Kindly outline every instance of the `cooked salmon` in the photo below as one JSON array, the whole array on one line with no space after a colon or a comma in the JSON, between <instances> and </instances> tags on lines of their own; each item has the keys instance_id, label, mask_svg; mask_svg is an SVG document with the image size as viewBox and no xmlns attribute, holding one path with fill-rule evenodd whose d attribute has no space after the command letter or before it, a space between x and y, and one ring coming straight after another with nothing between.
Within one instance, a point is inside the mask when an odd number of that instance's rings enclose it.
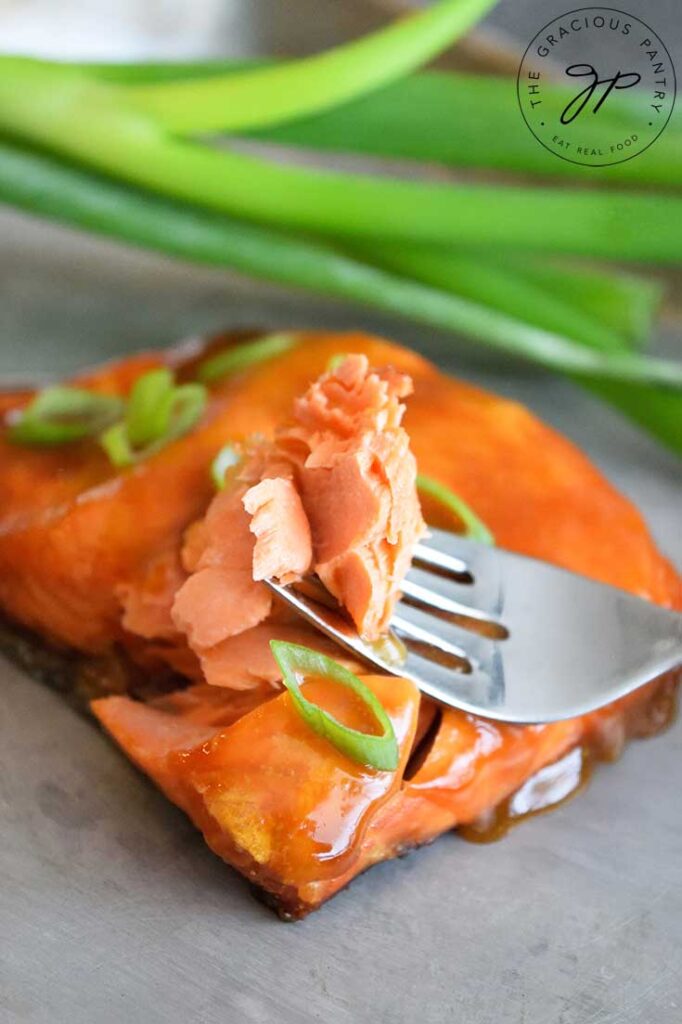
<instances>
[{"instance_id":1,"label":"cooked salmon","mask_svg":"<svg viewBox=\"0 0 682 1024\"><path fill-rule=\"evenodd\" d=\"M310 526L301 498L291 478L276 477L264 479L249 489L242 498L243 507L251 518L249 528L256 538L253 551L252 574L254 580L261 581L272 578L284 584L300 580L311 572L313 560L312 540Z\"/></svg>"},{"instance_id":2,"label":"cooked salmon","mask_svg":"<svg viewBox=\"0 0 682 1024\"><path fill-rule=\"evenodd\" d=\"M10 619L31 626L41 637L89 652L129 643L131 650L162 651L193 678L189 685L145 703L124 695L94 701L93 712L122 748L198 825L212 849L263 889L285 917L302 917L371 865L490 812L536 772L578 745L616 747L625 735L658 721L659 696L670 684L655 683L609 708L580 719L539 727L495 725L462 712L438 711L405 680L364 676L392 720L402 756L396 773L381 772L354 764L306 725L286 692L279 692L268 641L279 637L329 652L329 644L272 602L253 575L302 576L312 564L370 632L381 627L403 570L400 557L421 529L421 513L412 503L414 464L461 495L507 548L551 561L671 607L682 608L682 581L657 550L640 515L575 448L519 405L446 377L418 355L383 341L359 335L301 335L297 346L215 388L201 426L133 470L115 474L91 442L51 452L28 451L0 440L0 605ZM207 472L211 459L227 441L248 445L256 432L268 440L260 455L271 468L214 497ZM142 369L169 360L189 377L197 353L188 358L151 356L91 376L94 385L123 394ZM326 680L310 679L303 691L346 723L364 728L348 692ZM427 520L458 527L439 506L425 506ZM281 515L287 541L282 545L272 528ZM415 387L401 421L408 376Z\"/></svg>"}]
</instances>

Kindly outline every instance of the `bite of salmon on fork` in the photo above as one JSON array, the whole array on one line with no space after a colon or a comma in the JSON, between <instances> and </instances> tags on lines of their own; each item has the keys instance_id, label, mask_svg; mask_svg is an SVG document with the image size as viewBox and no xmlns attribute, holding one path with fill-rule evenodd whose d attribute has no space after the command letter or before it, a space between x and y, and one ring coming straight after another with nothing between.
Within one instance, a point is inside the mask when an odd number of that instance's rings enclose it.
<instances>
[{"instance_id":1,"label":"bite of salmon on fork","mask_svg":"<svg viewBox=\"0 0 682 1024\"><path fill-rule=\"evenodd\" d=\"M4 642L10 653L31 644L92 697L91 711L136 765L191 817L212 849L251 881L285 918L302 917L368 867L489 815L537 772L577 748L612 756L629 736L653 732L666 720L677 678L674 671L601 709L541 725L506 724L436 704L407 677L375 673L271 594L264 580L303 587L312 573L321 580L367 642L382 645L401 593L410 590L412 556L427 539L424 524L456 533L466 526L450 505L417 488L418 473L459 498L486 524L500 547L582 574L670 609L682 609L681 578L658 552L641 517L577 449L516 404L445 376L419 355L380 339L358 334L289 332L287 344L248 349L254 338L244 335L138 356L83 374L69 386L119 399L128 413L107 428L133 452L123 465L97 432L60 445L21 444L13 428L37 397L25 392L3 396L4 427L0 441L0 595ZM175 389L203 380L206 401L190 428L167 432L158 442L135 445L130 396L151 389L159 369L169 370Z\"/></svg>"},{"instance_id":2,"label":"bite of salmon on fork","mask_svg":"<svg viewBox=\"0 0 682 1024\"><path fill-rule=\"evenodd\" d=\"M423 694L444 705L499 721L533 725L575 717L600 708L682 665L682 614L609 586L538 561L465 539L451 532L433 528L413 549L414 566L401 584L401 599L394 605L388 635L381 646L368 641L330 600L321 586L317 589L267 580L272 593L367 667L412 679Z\"/></svg>"}]
</instances>

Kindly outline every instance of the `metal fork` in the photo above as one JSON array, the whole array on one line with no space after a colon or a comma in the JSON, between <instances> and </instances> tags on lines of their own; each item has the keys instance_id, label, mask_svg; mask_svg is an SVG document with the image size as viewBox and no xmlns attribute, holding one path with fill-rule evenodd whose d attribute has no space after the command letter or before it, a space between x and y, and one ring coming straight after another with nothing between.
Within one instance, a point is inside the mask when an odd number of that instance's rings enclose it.
<instances>
[{"instance_id":1,"label":"metal fork","mask_svg":"<svg viewBox=\"0 0 682 1024\"><path fill-rule=\"evenodd\" d=\"M429 538L418 545L391 622L391 635L378 644L365 643L322 586L267 584L274 593L331 638L376 669L412 679L423 693L439 702L495 720L529 724L572 718L610 703L682 663L682 616L628 593L534 559L466 540L455 534L431 528Z\"/></svg>"}]
</instances>

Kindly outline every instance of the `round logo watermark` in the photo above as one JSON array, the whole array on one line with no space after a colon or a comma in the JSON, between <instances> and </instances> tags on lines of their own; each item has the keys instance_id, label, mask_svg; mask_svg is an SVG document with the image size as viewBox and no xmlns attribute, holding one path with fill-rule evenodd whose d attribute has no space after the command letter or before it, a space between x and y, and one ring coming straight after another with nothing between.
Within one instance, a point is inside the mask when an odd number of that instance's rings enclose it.
<instances>
[{"instance_id":1,"label":"round logo watermark","mask_svg":"<svg viewBox=\"0 0 682 1024\"><path fill-rule=\"evenodd\" d=\"M593 167L605 166L629 160L646 150L661 133L669 121L675 101L676 77L670 54L660 37L639 18L610 7L588 7L571 11L556 18L539 30L524 53L517 77L517 92L520 109L530 131L545 148L564 160Z\"/></svg>"}]
</instances>

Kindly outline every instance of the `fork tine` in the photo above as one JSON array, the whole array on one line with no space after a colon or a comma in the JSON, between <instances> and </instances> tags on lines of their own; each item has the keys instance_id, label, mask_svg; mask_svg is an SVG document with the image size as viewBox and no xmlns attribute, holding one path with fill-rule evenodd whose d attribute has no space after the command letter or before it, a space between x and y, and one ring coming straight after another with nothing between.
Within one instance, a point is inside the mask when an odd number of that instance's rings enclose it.
<instances>
[{"instance_id":1,"label":"fork tine","mask_svg":"<svg viewBox=\"0 0 682 1024\"><path fill-rule=\"evenodd\" d=\"M391 620L391 627L404 642L409 646L411 641L415 641L419 644L420 650L429 649L434 649L434 652L441 652L452 657L456 663L470 664L471 660L466 651L458 645L451 642L440 634L436 634L405 617L395 614Z\"/></svg>"},{"instance_id":2,"label":"fork tine","mask_svg":"<svg viewBox=\"0 0 682 1024\"><path fill-rule=\"evenodd\" d=\"M448 583L438 588L429 580L430 586L418 581L430 579L427 574L413 571L402 583L403 602L429 610L435 614L443 613L443 617L453 617L457 620L474 620L471 624L480 623L493 628L500 638L506 636L506 630L497 616L480 608L455 600L446 593L452 589L452 585Z\"/></svg>"},{"instance_id":3,"label":"fork tine","mask_svg":"<svg viewBox=\"0 0 682 1024\"><path fill-rule=\"evenodd\" d=\"M266 579L265 584L276 594L295 608L302 616L344 647L370 663L390 673L404 675L413 680L426 695L449 706L455 704L466 709L476 710L476 699L482 703L490 700L491 688L496 685L487 673L476 666L474 659L451 643L447 649L441 644L439 649L451 657L445 662L424 654L424 647L436 652L433 641L436 637L428 630L419 630L418 625L404 622L405 632L413 635L404 662L399 665L386 662L372 645L365 643L352 628L326 606L319 605L310 598L290 588ZM390 626L395 626L395 617Z\"/></svg>"},{"instance_id":4,"label":"fork tine","mask_svg":"<svg viewBox=\"0 0 682 1024\"><path fill-rule=\"evenodd\" d=\"M303 593L266 581L272 590L338 643L381 670L411 678L424 693L440 702L503 722L538 723L577 717L612 701L682 663L682 615L625 592L540 561L497 548L491 548L434 530L428 544L444 545L444 552L420 545L422 567L409 571L405 596L396 607L391 626L405 643L400 659L387 658L382 646L364 642L347 618ZM502 621L507 630L493 634Z\"/></svg>"},{"instance_id":5,"label":"fork tine","mask_svg":"<svg viewBox=\"0 0 682 1024\"><path fill-rule=\"evenodd\" d=\"M405 641L412 639L466 661L474 668L480 668L489 658L495 642L490 639L459 626L438 619L426 611L399 602L391 621L391 628Z\"/></svg>"},{"instance_id":6,"label":"fork tine","mask_svg":"<svg viewBox=\"0 0 682 1024\"><path fill-rule=\"evenodd\" d=\"M479 554L488 552L491 548L476 541L472 541L461 535L433 527L429 527L427 536L420 541L416 548L420 551L420 557L433 564L444 563L443 567L459 573L471 571Z\"/></svg>"},{"instance_id":7,"label":"fork tine","mask_svg":"<svg viewBox=\"0 0 682 1024\"><path fill-rule=\"evenodd\" d=\"M499 681L485 672L474 669L471 673L457 672L413 651L409 651L406 661L400 670L400 674L412 679L426 695L447 707L455 707L477 713L482 706L493 705L496 701L496 693L499 688Z\"/></svg>"},{"instance_id":8,"label":"fork tine","mask_svg":"<svg viewBox=\"0 0 682 1024\"><path fill-rule=\"evenodd\" d=\"M499 555L499 549L471 541L461 536L432 528L428 537L418 545L421 554L406 577L411 581L451 600L486 614L498 622L504 601L503 577ZM466 565L466 573L454 571L454 567Z\"/></svg>"},{"instance_id":9,"label":"fork tine","mask_svg":"<svg viewBox=\"0 0 682 1024\"><path fill-rule=\"evenodd\" d=\"M428 546L428 538L416 545L413 554L413 560L415 564L438 569L457 578L463 577L470 578L469 566L463 559L452 556L435 547Z\"/></svg>"},{"instance_id":10,"label":"fork tine","mask_svg":"<svg viewBox=\"0 0 682 1024\"><path fill-rule=\"evenodd\" d=\"M318 603L304 593L296 590L291 586L285 586L277 583L272 580L266 579L264 583L271 591L299 613L309 622L314 625L327 635L349 649L371 660L377 660L370 657L369 653L365 651L366 646L354 629L344 618L326 605Z\"/></svg>"}]
</instances>

